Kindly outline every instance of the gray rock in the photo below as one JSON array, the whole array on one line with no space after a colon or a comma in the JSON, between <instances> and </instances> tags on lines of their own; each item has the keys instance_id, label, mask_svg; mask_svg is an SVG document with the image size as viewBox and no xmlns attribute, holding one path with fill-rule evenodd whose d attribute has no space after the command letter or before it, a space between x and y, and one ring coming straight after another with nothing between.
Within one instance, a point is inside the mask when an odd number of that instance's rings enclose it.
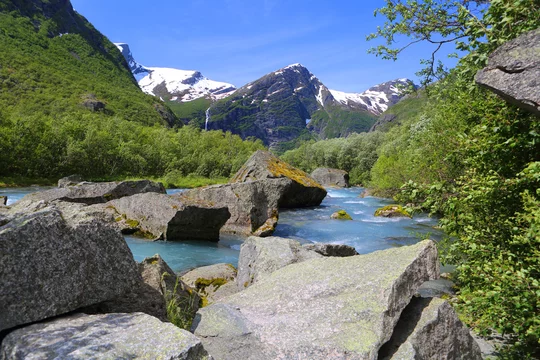
<instances>
[{"instance_id":1,"label":"gray rock","mask_svg":"<svg viewBox=\"0 0 540 360\"><path fill-rule=\"evenodd\" d=\"M317 168L312 172L311 176L318 182L324 186L337 187L349 187L349 175L346 171L337 169L327 168Z\"/></svg>"},{"instance_id":2,"label":"gray rock","mask_svg":"<svg viewBox=\"0 0 540 360\"><path fill-rule=\"evenodd\" d=\"M7 335L3 341L0 350L0 360L23 359L172 359L192 360L201 359L208 359L208 355L199 340L189 332L180 329L169 323L163 323L157 319L142 313L126 314L88 315L77 314L33 325L16 330Z\"/></svg>"},{"instance_id":3,"label":"gray rock","mask_svg":"<svg viewBox=\"0 0 540 360\"><path fill-rule=\"evenodd\" d=\"M392 359L400 360L429 359L441 359L456 360L460 359L475 360L482 360L480 348L467 329L459 319L457 315L449 303L441 299L435 298L427 299L413 298L410 304L405 308L389 342L382 347L379 353L379 359L387 360Z\"/></svg>"},{"instance_id":4,"label":"gray rock","mask_svg":"<svg viewBox=\"0 0 540 360\"><path fill-rule=\"evenodd\" d=\"M236 268L231 264L222 263L213 265L196 268L188 272L181 277L181 280L190 287L195 289L199 295L206 298L208 303L214 302L214 294L223 286L229 283L234 283L237 273Z\"/></svg>"},{"instance_id":5,"label":"gray rock","mask_svg":"<svg viewBox=\"0 0 540 360\"><path fill-rule=\"evenodd\" d=\"M73 208L67 208L60 211L55 205L37 212L23 215L14 215L9 222L0 228L0 308L0 330L62 314L86 306L112 299L126 292L136 284L140 278L135 261L125 241L115 226L105 218L76 210L81 204L74 204Z\"/></svg>"},{"instance_id":6,"label":"gray rock","mask_svg":"<svg viewBox=\"0 0 540 360\"><path fill-rule=\"evenodd\" d=\"M235 280L234 282L231 281L219 287L212 296L209 300L209 304L216 302L216 301L221 299L232 295L237 293L241 291L238 287Z\"/></svg>"},{"instance_id":7,"label":"gray rock","mask_svg":"<svg viewBox=\"0 0 540 360\"><path fill-rule=\"evenodd\" d=\"M0 206L5 206L7 205L7 201L8 197L6 196L0 196Z\"/></svg>"},{"instance_id":8,"label":"gray rock","mask_svg":"<svg viewBox=\"0 0 540 360\"><path fill-rule=\"evenodd\" d=\"M142 180L138 181L107 182L101 183L86 183L75 186L62 187L29 194L11 206L17 211L22 212L36 203L41 202L47 204L53 201L58 200L69 202L80 203L88 205L105 203L111 200L133 195L135 194L151 192L156 193L163 193L167 192L161 183L157 183L147 180Z\"/></svg>"},{"instance_id":9,"label":"gray rock","mask_svg":"<svg viewBox=\"0 0 540 360\"><path fill-rule=\"evenodd\" d=\"M169 241L190 240L205 240L218 241L220 229L230 217L229 209L225 206L219 206L202 201L188 201L185 197L182 202L177 198L165 194L151 193L144 193L130 196L108 202L105 208L113 213L116 220L124 231L132 232L136 229L149 238L165 239Z\"/></svg>"},{"instance_id":10,"label":"gray rock","mask_svg":"<svg viewBox=\"0 0 540 360\"><path fill-rule=\"evenodd\" d=\"M226 206L229 210L231 216L221 229L221 232L248 236L253 234L259 236L268 236L272 234L278 221L278 204L282 193L284 193L291 183L288 179L269 179L244 183L240 183L210 186L202 188L198 188L186 191L177 196L180 201L189 203L201 201L213 204L216 206Z\"/></svg>"},{"instance_id":11,"label":"gray rock","mask_svg":"<svg viewBox=\"0 0 540 360\"><path fill-rule=\"evenodd\" d=\"M289 208L318 206L326 196L327 192L317 181L303 171L293 167L267 151L257 150L248 160L229 182L234 183L240 183L268 179L282 178L289 180L289 184L284 190L279 199L278 204L279 208Z\"/></svg>"},{"instance_id":12,"label":"gray rock","mask_svg":"<svg viewBox=\"0 0 540 360\"><path fill-rule=\"evenodd\" d=\"M177 303L182 305L184 310L193 316L199 307L200 299L189 286L179 280L174 272L158 254L153 256L146 258L139 264L139 271L142 277L142 281L130 291L114 299L82 309L81 311L90 314L119 313L127 313L142 312L155 317L163 321L168 321L167 310L166 305L173 297Z\"/></svg>"},{"instance_id":13,"label":"gray rock","mask_svg":"<svg viewBox=\"0 0 540 360\"><path fill-rule=\"evenodd\" d=\"M317 243L312 244L303 244L302 247L307 250L314 251L324 256L339 257L346 257L351 256L358 255L358 253L354 247L342 244L333 244Z\"/></svg>"},{"instance_id":14,"label":"gray rock","mask_svg":"<svg viewBox=\"0 0 540 360\"><path fill-rule=\"evenodd\" d=\"M416 290L423 282L439 276L436 246L432 241L424 241L412 246L397 248L365 255L342 258L324 257L286 266L248 288L234 295L221 299L215 304L199 310L192 328L207 350L217 359L376 359L380 347L389 340L402 311L408 304Z\"/></svg>"},{"instance_id":15,"label":"gray rock","mask_svg":"<svg viewBox=\"0 0 540 360\"><path fill-rule=\"evenodd\" d=\"M81 175L74 174L60 179L58 181L58 185L56 185L60 188L77 185L78 184L84 181Z\"/></svg>"},{"instance_id":16,"label":"gray rock","mask_svg":"<svg viewBox=\"0 0 540 360\"><path fill-rule=\"evenodd\" d=\"M299 242L294 240L277 237L260 238L251 236L242 244L239 257L237 283L239 289L243 289L268 276L277 270L291 264L301 262L310 259L323 257L316 252L307 250L301 246Z\"/></svg>"},{"instance_id":17,"label":"gray rock","mask_svg":"<svg viewBox=\"0 0 540 360\"><path fill-rule=\"evenodd\" d=\"M475 79L477 83L489 89L499 95L506 100L522 108L531 112L537 116L540 116L540 28L523 34L516 38L504 44L494 51L489 57L488 63L487 67L478 72Z\"/></svg>"}]
</instances>

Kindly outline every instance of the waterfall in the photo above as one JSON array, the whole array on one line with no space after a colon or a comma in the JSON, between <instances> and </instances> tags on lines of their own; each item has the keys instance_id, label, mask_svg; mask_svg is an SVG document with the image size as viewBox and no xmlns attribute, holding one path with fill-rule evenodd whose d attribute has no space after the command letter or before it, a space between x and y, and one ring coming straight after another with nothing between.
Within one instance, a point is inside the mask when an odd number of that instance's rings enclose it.
<instances>
[{"instance_id":1,"label":"waterfall","mask_svg":"<svg viewBox=\"0 0 540 360\"><path fill-rule=\"evenodd\" d=\"M205 113L206 117L205 124L205 131L208 131L208 122L210 118L210 108L208 108Z\"/></svg>"}]
</instances>

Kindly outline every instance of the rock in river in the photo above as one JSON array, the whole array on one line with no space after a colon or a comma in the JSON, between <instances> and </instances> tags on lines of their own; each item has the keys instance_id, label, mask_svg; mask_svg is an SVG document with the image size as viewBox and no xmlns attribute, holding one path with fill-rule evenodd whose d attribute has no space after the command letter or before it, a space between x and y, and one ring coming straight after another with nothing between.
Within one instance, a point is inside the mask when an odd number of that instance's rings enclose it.
<instances>
[{"instance_id":1,"label":"rock in river","mask_svg":"<svg viewBox=\"0 0 540 360\"><path fill-rule=\"evenodd\" d=\"M142 313L127 314L88 315L76 314L41 323L34 324L14 331L7 335L0 347L0 360L23 359L134 359L180 359L191 360L208 359L208 355L201 343L194 335L169 323L163 323L157 319Z\"/></svg>"},{"instance_id":2,"label":"rock in river","mask_svg":"<svg viewBox=\"0 0 540 360\"><path fill-rule=\"evenodd\" d=\"M416 290L423 282L440 276L435 244L431 241L424 241L415 245L376 252L371 254L341 258L329 257L313 259L287 266L278 270L244 290L199 310L192 328L210 354L217 359L255 359L259 360L284 358L323 359L376 359L380 347L389 340L402 311L407 306Z\"/></svg>"},{"instance_id":3,"label":"rock in river","mask_svg":"<svg viewBox=\"0 0 540 360\"><path fill-rule=\"evenodd\" d=\"M36 212L27 214L15 214L0 230L0 330L48 318L114 298L128 291L140 281L140 275L130 250L114 224L102 217L71 209L60 210L53 205ZM83 207L79 203L73 206Z\"/></svg>"},{"instance_id":4,"label":"rock in river","mask_svg":"<svg viewBox=\"0 0 540 360\"><path fill-rule=\"evenodd\" d=\"M229 182L236 183L248 182L267 179L283 178L288 180L289 184L284 190L280 197L278 204L280 208L292 208L301 207L318 206L326 196L326 190L314 179L303 171L293 167L267 151L257 150L248 160Z\"/></svg>"},{"instance_id":5,"label":"rock in river","mask_svg":"<svg viewBox=\"0 0 540 360\"><path fill-rule=\"evenodd\" d=\"M186 240L204 240L219 241L219 230L231 216L226 206L215 205L209 202L200 200L195 201L184 198L182 202L178 198L167 195L155 193L143 193L111 201L106 204L105 208L113 213L114 217L124 230L137 230L151 238L165 239L169 241Z\"/></svg>"},{"instance_id":6,"label":"rock in river","mask_svg":"<svg viewBox=\"0 0 540 360\"><path fill-rule=\"evenodd\" d=\"M317 168L312 172L311 176L317 181L324 186L335 187L349 187L349 175L346 171L337 169L327 168Z\"/></svg>"}]
</instances>

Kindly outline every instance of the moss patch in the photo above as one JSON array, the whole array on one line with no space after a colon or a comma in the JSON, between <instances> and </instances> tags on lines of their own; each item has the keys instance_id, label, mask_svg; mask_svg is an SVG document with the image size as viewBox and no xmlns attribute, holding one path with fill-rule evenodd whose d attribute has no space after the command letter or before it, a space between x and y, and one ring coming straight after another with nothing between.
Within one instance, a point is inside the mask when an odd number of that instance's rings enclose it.
<instances>
[{"instance_id":1,"label":"moss patch","mask_svg":"<svg viewBox=\"0 0 540 360\"><path fill-rule=\"evenodd\" d=\"M352 220L352 217L344 210L339 210L331 215L332 220L333 219L344 220Z\"/></svg>"},{"instance_id":2,"label":"moss patch","mask_svg":"<svg viewBox=\"0 0 540 360\"><path fill-rule=\"evenodd\" d=\"M407 217L412 218L412 215L403 208L402 206L398 205L388 205L383 207L376 210L374 214L375 216L390 217Z\"/></svg>"}]
</instances>

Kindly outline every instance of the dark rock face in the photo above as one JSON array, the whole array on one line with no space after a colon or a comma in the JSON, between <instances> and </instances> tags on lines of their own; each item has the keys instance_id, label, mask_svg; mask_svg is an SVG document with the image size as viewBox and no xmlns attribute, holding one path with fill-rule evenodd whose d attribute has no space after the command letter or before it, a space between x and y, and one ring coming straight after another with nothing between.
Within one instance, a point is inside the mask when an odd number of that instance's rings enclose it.
<instances>
[{"instance_id":1,"label":"dark rock face","mask_svg":"<svg viewBox=\"0 0 540 360\"><path fill-rule=\"evenodd\" d=\"M540 28L523 34L516 38L502 45L489 56L488 66L477 73L475 79L477 83L489 89L499 95L506 100L522 108L531 112L540 117Z\"/></svg>"},{"instance_id":2,"label":"dark rock face","mask_svg":"<svg viewBox=\"0 0 540 360\"><path fill-rule=\"evenodd\" d=\"M163 323L157 319L142 313L120 314L92 315L76 314L37 324L13 331L2 342L0 350L0 360L23 359L71 359L75 360L92 359L133 359L137 358L154 359L187 359L200 360L209 358L200 341L190 333L169 323Z\"/></svg>"},{"instance_id":3,"label":"dark rock face","mask_svg":"<svg viewBox=\"0 0 540 360\"><path fill-rule=\"evenodd\" d=\"M55 205L34 213L13 215L8 223L0 228L0 278L0 330L48 318L117 297L131 289L140 279L136 264L127 245L115 226L103 216L95 216L79 211L80 204L71 209L59 210Z\"/></svg>"},{"instance_id":4,"label":"dark rock face","mask_svg":"<svg viewBox=\"0 0 540 360\"><path fill-rule=\"evenodd\" d=\"M84 101L83 99L82 105L89 110L93 111L94 112L100 111L105 109L105 103L95 99L85 99Z\"/></svg>"},{"instance_id":5,"label":"dark rock face","mask_svg":"<svg viewBox=\"0 0 540 360\"><path fill-rule=\"evenodd\" d=\"M290 180L290 184L286 190L279 199L278 206L284 208L290 208L316 206L320 205L327 193L325 189L314 179L304 172L286 163L267 151L258 150L254 153L231 180L230 183L237 183L248 182L266 179L282 178Z\"/></svg>"},{"instance_id":6,"label":"dark rock face","mask_svg":"<svg viewBox=\"0 0 540 360\"><path fill-rule=\"evenodd\" d=\"M459 359L482 360L482 355L479 346L471 335L469 330L462 323L449 303L444 300L435 298L429 299L413 298L410 304L405 308L390 340L381 348L378 358L383 360L400 359Z\"/></svg>"},{"instance_id":7,"label":"dark rock face","mask_svg":"<svg viewBox=\"0 0 540 360\"><path fill-rule=\"evenodd\" d=\"M194 201L188 201L186 197L181 201L177 198L165 194L153 193L144 193L130 196L108 202L105 210L112 211L115 218L123 229L131 231L138 230L154 238L164 239L169 241L188 240L204 240L219 241L219 230L231 216L227 207L214 204L200 200Z\"/></svg>"},{"instance_id":8,"label":"dark rock face","mask_svg":"<svg viewBox=\"0 0 540 360\"><path fill-rule=\"evenodd\" d=\"M6 196L0 196L0 206L5 205L3 206L7 205L7 201L8 197Z\"/></svg>"},{"instance_id":9,"label":"dark rock face","mask_svg":"<svg viewBox=\"0 0 540 360\"><path fill-rule=\"evenodd\" d=\"M214 206L227 207L231 216L221 229L222 232L235 234L246 235L268 236L272 234L278 221L278 206L279 200L284 192L290 187L291 182L287 179L269 179L243 183L239 183L211 186L189 190L177 196L181 202L192 203L201 202L214 204Z\"/></svg>"},{"instance_id":10,"label":"dark rock face","mask_svg":"<svg viewBox=\"0 0 540 360\"><path fill-rule=\"evenodd\" d=\"M358 253L354 247L342 244L330 244L317 243L313 244L305 244L301 246L307 250L314 251L324 256L331 257L345 257L358 255Z\"/></svg>"},{"instance_id":11,"label":"dark rock face","mask_svg":"<svg viewBox=\"0 0 540 360\"><path fill-rule=\"evenodd\" d=\"M101 183L86 183L75 186L71 186L48 190L27 195L17 203L13 204L13 208L18 209L23 209L31 204L42 201L48 203L57 200L76 203L81 203L89 205L103 203L116 199L140 193L152 192L157 193L166 193L164 186L160 183L156 183L148 180L142 180L138 181L107 182Z\"/></svg>"},{"instance_id":12,"label":"dark rock face","mask_svg":"<svg viewBox=\"0 0 540 360\"><path fill-rule=\"evenodd\" d=\"M153 105L155 109L166 123L171 127L175 126L176 125L181 127L183 124L169 108L161 104L157 103Z\"/></svg>"},{"instance_id":13,"label":"dark rock face","mask_svg":"<svg viewBox=\"0 0 540 360\"><path fill-rule=\"evenodd\" d=\"M397 115L393 114L382 114L372 127L370 128L369 132L372 132L378 130L382 128L386 125L395 121L398 117Z\"/></svg>"},{"instance_id":14,"label":"dark rock face","mask_svg":"<svg viewBox=\"0 0 540 360\"><path fill-rule=\"evenodd\" d=\"M340 187L349 187L349 176L347 172L343 170L328 168L317 168L312 172L311 177L312 177L323 186Z\"/></svg>"},{"instance_id":15,"label":"dark rock face","mask_svg":"<svg viewBox=\"0 0 540 360\"><path fill-rule=\"evenodd\" d=\"M425 281L439 277L439 272L436 247L432 241L424 241L415 245L382 251L366 255L341 258L327 257L308 260L283 267L239 293L222 299L214 304L199 310L192 329L215 359L285 359L294 358L317 359L377 359L379 348L389 340L402 312L419 286Z\"/></svg>"}]
</instances>

